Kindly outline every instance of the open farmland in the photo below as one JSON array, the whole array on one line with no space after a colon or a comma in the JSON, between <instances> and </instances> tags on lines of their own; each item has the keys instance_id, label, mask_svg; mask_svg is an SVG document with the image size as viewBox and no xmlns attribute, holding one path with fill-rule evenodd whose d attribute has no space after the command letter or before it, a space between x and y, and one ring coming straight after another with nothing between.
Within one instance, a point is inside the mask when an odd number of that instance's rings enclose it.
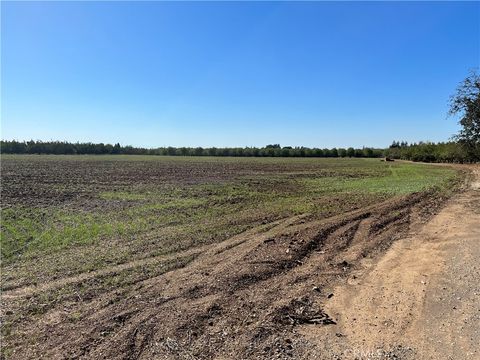
<instances>
[{"instance_id":1,"label":"open farmland","mask_svg":"<svg viewBox=\"0 0 480 360\"><path fill-rule=\"evenodd\" d=\"M2 156L2 284L4 357L22 359L44 357L91 358L185 358L239 357L307 356L309 349L294 329L305 324L327 325L335 321L322 310L331 288L367 259L371 259L387 249L393 240L430 216L461 182L462 175L453 168L366 159L229 158L130 156Z\"/></svg>"}]
</instances>

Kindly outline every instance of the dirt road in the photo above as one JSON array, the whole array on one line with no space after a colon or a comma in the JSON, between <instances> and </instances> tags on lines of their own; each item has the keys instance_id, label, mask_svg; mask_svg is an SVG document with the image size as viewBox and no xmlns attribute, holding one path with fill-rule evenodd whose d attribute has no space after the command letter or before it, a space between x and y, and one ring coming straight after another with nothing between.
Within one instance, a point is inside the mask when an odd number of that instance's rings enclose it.
<instances>
[{"instance_id":1,"label":"dirt road","mask_svg":"<svg viewBox=\"0 0 480 360\"><path fill-rule=\"evenodd\" d=\"M348 285L342 285L335 289L335 297L325 305L325 311L338 321L335 328L316 328L314 332L306 330L305 335L312 341L323 341L327 337L334 340L329 341L329 356L365 359L386 358L394 355L398 358L415 359L480 359L480 169L476 169L469 190L452 197L439 214L417 232L396 242L376 265L370 267L366 263L364 269L351 278Z\"/></svg>"}]
</instances>

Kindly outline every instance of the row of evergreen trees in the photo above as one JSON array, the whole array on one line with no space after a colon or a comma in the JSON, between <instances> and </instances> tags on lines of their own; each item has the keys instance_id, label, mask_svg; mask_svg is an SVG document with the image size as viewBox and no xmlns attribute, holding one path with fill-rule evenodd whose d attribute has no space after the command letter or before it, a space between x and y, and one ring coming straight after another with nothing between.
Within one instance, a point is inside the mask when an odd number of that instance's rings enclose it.
<instances>
[{"instance_id":1,"label":"row of evergreen trees","mask_svg":"<svg viewBox=\"0 0 480 360\"><path fill-rule=\"evenodd\" d=\"M404 141L400 142L394 141L388 149L375 149L365 147L361 149L347 148L336 148L328 149L297 147L282 147L278 144L268 145L262 148L251 147L239 148L164 147L150 149L127 146L122 146L118 143L114 145L101 143L97 144L91 143L74 143L55 141L46 142L33 140L25 142L1 140L1 153L8 154L98 154L160 155L181 156L223 156L246 157L356 157L378 158L385 156L394 159L400 159L427 162L446 162L463 163L480 161L480 144L475 145L459 142L442 142L438 143L424 142L409 144Z\"/></svg>"},{"instance_id":2,"label":"row of evergreen trees","mask_svg":"<svg viewBox=\"0 0 480 360\"><path fill-rule=\"evenodd\" d=\"M8 142L1 140L1 152L5 154L115 154L154 155L189 156L227 156L250 157L382 157L384 153L383 149L375 149L369 148L355 149L351 147L347 149L339 148L327 149L300 147L282 147L278 144L271 145L261 148L254 147L236 148L206 148L198 147L194 148L188 147L162 147L150 149L127 146L122 146L118 143L114 145L101 143L97 144L91 143L74 143L55 141L46 142L40 141L33 141L21 142L13 140Z\"/></svg>"}]
</instances>

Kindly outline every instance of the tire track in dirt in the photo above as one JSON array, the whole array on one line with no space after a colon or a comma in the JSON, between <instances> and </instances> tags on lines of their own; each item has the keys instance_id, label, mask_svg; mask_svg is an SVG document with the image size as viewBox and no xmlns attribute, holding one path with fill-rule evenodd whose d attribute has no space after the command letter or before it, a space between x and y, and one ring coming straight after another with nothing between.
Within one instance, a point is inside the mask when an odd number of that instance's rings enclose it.
<instances>
[{"instance_id":1,"label":"tire track in dirt","mask_svg":"<svg viewBox=\"0 0 480 360\"><path fill-rule=\"evenodd\" d=\"M74 276L63 278L43 284L15 288L11 290L3 291L1 295L2 300L11 300L23 297L28 297L42 292L49 291L69 285L84 282L99 277L107 276L113 274L126 270L184 257L197 256L211 249L217 255L244 242L246 236L256 235L266 230L270 227L275 229L285 223L288 225L301 218L299 216L280 220L267 225L263 225L228 239L219 244L212 244L193 248L172 254L156 256L111 266L98 270L79 274Z\"/></svg>"},{"instance_id":2,"label":"tire track in dirt","mask_svg":"<svg viewBox=\"0 0 480 360\"><path fill-rule=\"evenodd\" d=\"M296 331L306 324L331 324L335 322L323 308L333 285L355 272L362 262L373 258L386 249L395 238L406 231L412 223L412 208L428 207L438 202L428 194L413 194L328 219L309 221L301 217L290 218L268 226L266 231L253 230L202 250L195 259L186 266L137 283L125 292L119 290L100 294L90 299L69 304L60 303L40 316L21 319L15 330L16 351L11 358L32 359L41 355L48 358L111 358L115 359L188 358L265 358L293 356L306 359L312 345ZM72 322L72 314L81 314ZM9 298L7 303L15 303L15 298Z\"/></svg>"},{"instance_id":3,"label":"tire track in dirt","mask_svg":"<svg viewBox=\"0 0 480 360\"><path fill-rule=\"evenodd\" d=\"M74 276L62 278L37 285L31 285L5 290L1 293L1 299L6 300L15 299L32 296L37 294L70 285L83 282L99 277L106 276L130 269L153 264L184 257L191 256L197 256L206 252L207 250L212 249L213 254L209 253L208 256L217 255L247 240L250 236L269 231L279 232L286 227L290 226L306 217L306 214L289 218L278 220L268 224L262 225L237 235L218 244L211 244L186 250L172 254L150 257L120 264L107 267L97 270L79 274ZM368 234L364 234L363 231L368 231L369 227L372 223L372 219L366 217L365 223L360 232L362 235L355 235L358 239L353 241L360 241L365 238ZM351 211L350 215L355 216L355 214L364 213L368 215L370 210L386 205L389 201L383 203L374 205L360 210ZM322 221L334 221L344 215L339 215Z\"/></svg>"},{"instance_id":4,"label":"tire track in dirt","mask_svg":"<svg viewBox=\"0 0 480 360\"><path fill-rule=\"evenodd\" d=\"M390 356L400 359L474 359L480 358L480 319L478 315L480 290L480 167L473 170L473 177L469 189L451 198L441 212L417 232L396 242L374 267L365 267L357 276L357 280L335 287L335 297L325 305L325 310L339 321L334 329L324 328L304 329L304 334L311 342L322 341L327 344L328 356L320 356L321 359L336 357L348 359L386 358Z\"/></svg>"},{"instance_id":5,"label":"tire track in dirt","mask_svg":"<svg viewBox=\"0 0 480 360\"><path fill-rule=\"evenodd\" d=\"M189 256L196 256L203 251L203 247L195 248L171 255L162 255L120 264L118 265L107 267L100 270L93 271L79 274L75 276L63 278L43 284L21 287L10 290L4 291L1 296L2 300L8 301L31 296L44 292L49 291L70 285L87 281L98 277L102 277L121 272L122 271L138 267L160 263L166 261Z\"/></svg>"}]
</instances>

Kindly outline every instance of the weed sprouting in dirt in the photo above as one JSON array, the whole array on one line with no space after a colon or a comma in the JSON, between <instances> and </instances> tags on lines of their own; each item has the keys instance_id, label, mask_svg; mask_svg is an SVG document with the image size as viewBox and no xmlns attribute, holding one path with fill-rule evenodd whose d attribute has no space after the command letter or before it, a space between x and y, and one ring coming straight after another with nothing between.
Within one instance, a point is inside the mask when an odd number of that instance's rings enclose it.
<instances>
[{"instance_id":1,"label":"weed sprouting in dirt","mask_svg":"<svg viewBox=\"0 0 480 360\"><path fill-rule=\"evenodd\" d=\"M318 302L301 296L314 282L325 284L340 278L353 269L358 258L386 249L397 232L405 231L412 219L412 208L419 206L418 214L426 208L427 199L446 197L460 177L455 170L418 164L398 163L390 164L371 159L198 158L123 156L3 156L2 161L2 286L6 301L3 332L7 345L3 352L20 354L28 342L42 343L43 330L50 327L49 321L57 321L58 338L50 350L61 348L63 330L85 334L67 355L93 357L116 351L138 357L143 353L204 358L220 354L218 349L248 354L267 348L292 353L293 344L277 337L280 328L287 332L289 326L325 325L335 321L323 312ZM251 340L256 333L255 347L246 348L238 342ZM25 358L36 355L38 345ZM278 296L278 289L284 291L286 297Z\"/></svg>"}]
</instances>

